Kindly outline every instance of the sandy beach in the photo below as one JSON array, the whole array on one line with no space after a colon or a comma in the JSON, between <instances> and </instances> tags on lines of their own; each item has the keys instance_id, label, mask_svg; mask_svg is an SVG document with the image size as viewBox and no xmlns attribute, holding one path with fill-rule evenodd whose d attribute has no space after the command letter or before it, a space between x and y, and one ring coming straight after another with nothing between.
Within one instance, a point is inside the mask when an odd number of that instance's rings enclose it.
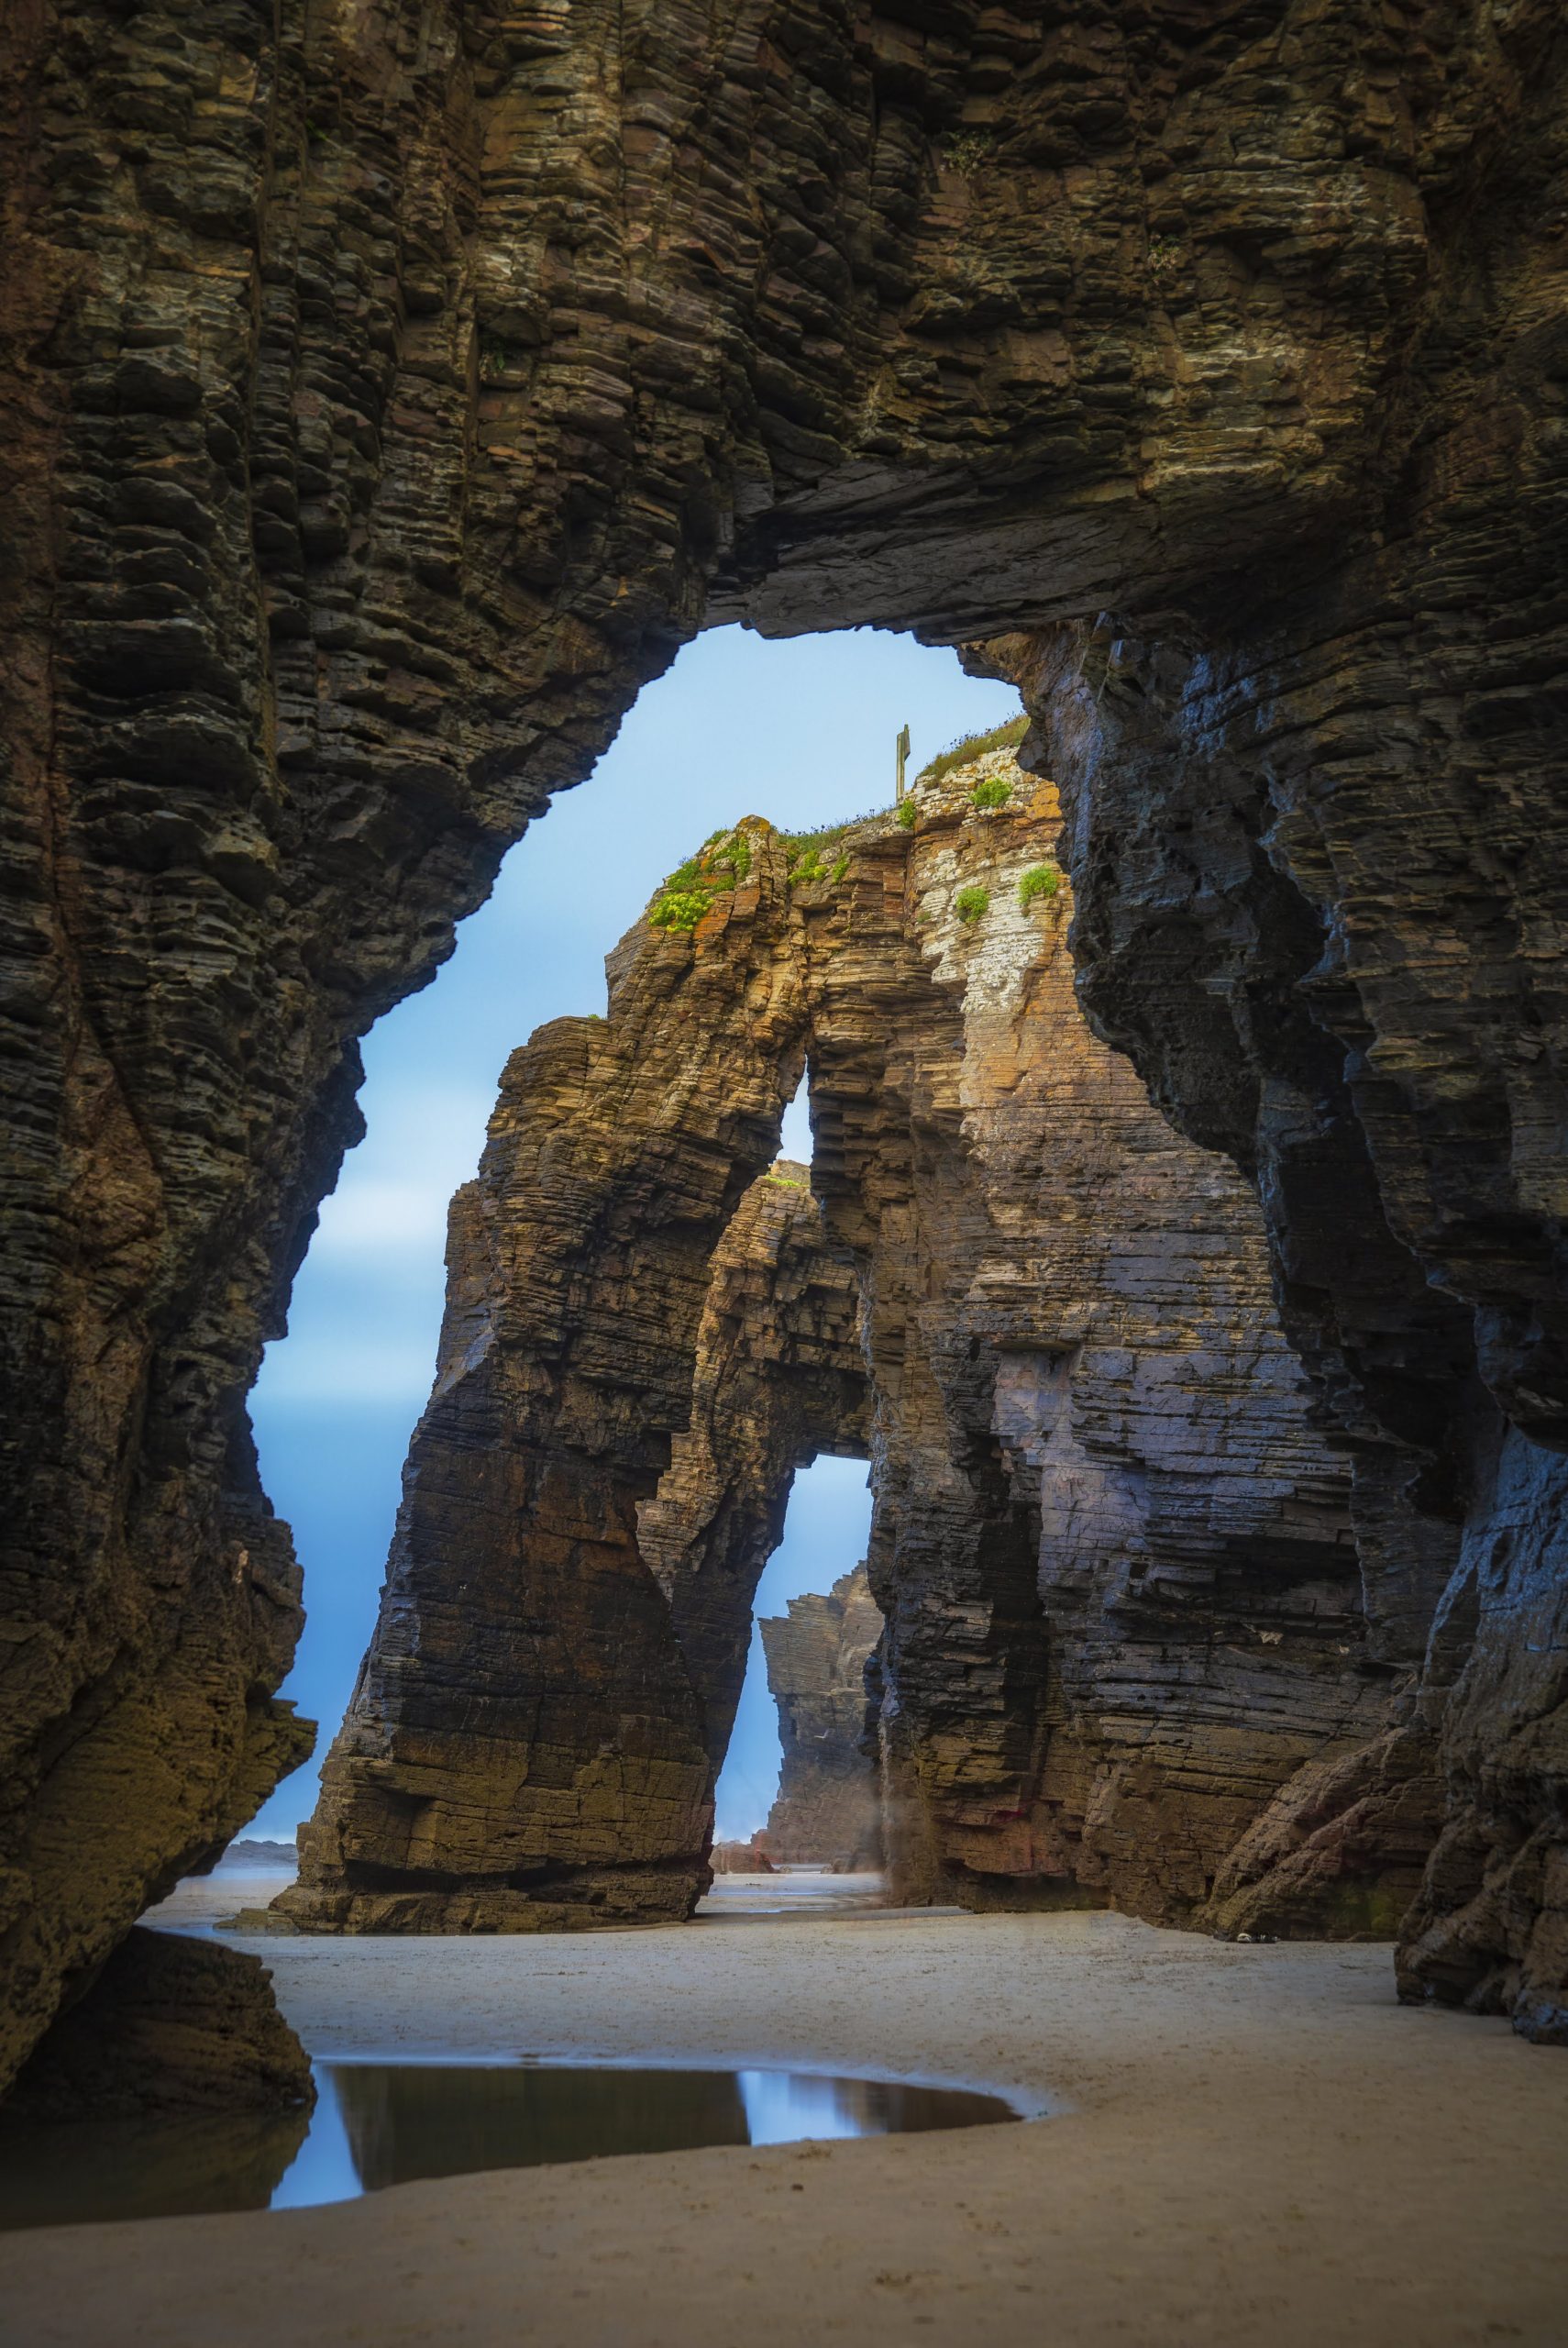
<instances>
[{"instance_id":1,"label":"sandy beach","mask_svg":"<svg viewBox=\"0 0 1568 2348\"><path fill-rule=\"evenodd\" d=\"M20 2348L276 2348L348 2342L539 2343L539 2348L756 2348L823 2340L1066 2343L1066 2348L1348 2342L1397 2348L1512 2340L1557 2348L1568 2336L1568 2063L1491 2021L1396 2006L1386 1948L1313 1944L1236 1946L1143 1927L1110 1914L988 1918L905 1913L711 1917L692 1926L568 1938L246 1941L272 1966L282 2005L314 2053L547 2053L788 2064L996 2086L1054 2115L1026 2124L836 2144L675 2153L406 2186L325 2209L39 2232L6 2240L4 2339Z\"/></svg>"}]
</instances>

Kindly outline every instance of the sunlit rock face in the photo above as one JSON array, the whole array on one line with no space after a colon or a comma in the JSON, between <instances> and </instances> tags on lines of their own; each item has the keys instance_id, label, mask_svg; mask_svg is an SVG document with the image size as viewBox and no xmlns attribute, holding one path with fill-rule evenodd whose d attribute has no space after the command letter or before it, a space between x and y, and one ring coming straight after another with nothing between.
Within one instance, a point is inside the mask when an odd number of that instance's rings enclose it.
<instances>
[{"instance_id":1,"label":"sunlit rock face","mask_svg":"<svg viewBox=\"0 0 1568 2348\"><path fill-rule=\"evenodd\" d=\"M1425 1733L1443 1736L1460 1831L1411 1980L1551 2027L1562 1841L1562 1573L1543 1531L1564 1439L1560 941L1564 89L1558 0L1301 1L872 15L594 1L524 18L442 0L343 11L35 5L0 23L7 305L0 338L6 1028L6 1727L0 2077L160 1888L234 1832L304 1743L274 1696L299 1621L289 1543L259 1492L242 1401L356 1117L357 1036L436 964L527 817L584 772L634 693L707 614L786 630L875 620L954 640L1082 622L1085 659L1054 672L1084 759L1046 752L1069 791L1088 998L1172 1115L1259 1182L1286 1312L1364 1451L1357 1514L1407 1650L1466 1529ZM1490 1659L1461 1689L1471 1621ZM1529 1516L1487 1514L1505 1481Z\"/></svg>"},{"instance_id":2,"label":"sunlit rock face","mask_svg":"<svg viewBox=\"0 0 1568 2348\"><path fill-rule=\"evenodd\" d=\"M480 1176L454 1207L447 1323L436 1392L414 1442L380 1625L281 1912L309 1930L530 1928L687 1913L703 1884L712 1793L743 1678L752 1601L796 1468L822 1449L869 1450L875 1497L867 1611L883 1616L873 1676L888 1855L900 1895L995 1905L1105 1902L1166 1921L1206 1920L1223 1870L1266 1811L1271 1841L1245 1875L1246 1915L1293 1930L1368 1929L1409 1900L1434 1827L1430 1776L1364 1800L1356 1834L1320 1835L1304 1868L1295 1789L1311 1784L1320 1827L1348 1805L1318 1799L1323 1762L1357 1788L1381 1766L1400 1674L1370 1652L1348 1511L1350 1473L1310 1424L1305 1379L1276 1324L1255 1200L1228 1161L1179 1139L1075 1008L1055 796L1000 748L919 786L905 808L795 842L753 818L693 858L612 958L609 1019L554 1023L512 1059ZM764 1165L806 1056L816 1145L812 1170Z\"/></svg>"},{"instance_id":3,"label":"sunlit rock face","mask_svg":"<svg viewBox=\"0 0 1568 2348\"><path fill-rule=\"evenodd\" d=\"M344 1725L326 1763L316 1816L300 1831L300 1881L275 1904L310 1929L523 1930L687 1916L705 1886L713 1775L705 1695L734 1708L745 1655L731 1626L734 1582L756 1547L741 1621L778 1526L812 1402L785 1379L803 1414L797 1441L758 1429L753 1500L705 1487L703 1506L672 1492L665 1529L695 1587L692 1667L671 1633L671 1603L638 1546L638 1507L657 1498L674 1435L689 1425L700 1343L723 1346L723 1297L706 1313L711 1288L749 1287L767 1351L772 1284L813 1328L824 1390L820 1434L842 1442L841 1412L865 1413L853 1295L843 1277L812 1284L822 1237L815 1203L798 1180L762 1177L800 1071L800 991L781 938L788 910L783 890L752 889L720 952L693 958L690 938L647 929L612 958L609 1018L556 1020L510 1059L478 1179L458 1194L449 1224L447 1305L435 1390L414 1440L377 1630Z\"/></svg>"},{"instance_id":4,"label":"sunlit rock face","mask_svg":"<svg viewBox=\"0 0 1568 2348\"><path fill-rule=\"evenodd\" d=\"M812 1863L843 1872L877 1868L883 1857L878 1772L867 1746L867 1667L882 1633L882 1621L863 1564L834 1582L830 1591L790 1599L785 1616L759 1620L769 1689L778 1710L781 1759L779 1789L767 1822L766 1846L770 1857L785 1862Z\"/></svg>"}]
</instances>

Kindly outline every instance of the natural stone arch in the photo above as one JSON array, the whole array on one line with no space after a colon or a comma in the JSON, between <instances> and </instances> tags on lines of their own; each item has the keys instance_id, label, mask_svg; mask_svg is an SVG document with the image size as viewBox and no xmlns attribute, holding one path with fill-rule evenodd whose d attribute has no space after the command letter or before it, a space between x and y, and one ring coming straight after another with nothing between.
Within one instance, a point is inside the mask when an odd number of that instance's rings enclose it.
<instances>
[{"instance_id":1,"label":"natural stone arch","mask_svg":"<svg viewBox=\"0 0 1568 2348\"><path fill-rule=\"evenodd\" d=\"M216 1848L303 1744L275 1696L298 1622L294 1568L249 1456L242 1399L354 1120L355 1037L435 963L547 789L580 778L634 692L706 614L787 628L873 619L950 639L1100 616L1066 698L1099 714L1072 783L1089 1000L1176 1116L1261 1172L1277 1261L1345 1418L1386 1472L1368 1538L1419 1583L1463 1516L1471 1532L1426 1712L1449 1715L1456 1822L1420 1978L1559 2026L1557 1927L1530 1953L1557 1836L1562 1684L1530 1657L1562 1652L1561 1222L1554 870L1561 302L1553 266L1563 73L1553 1L1413 0L1396 36L1349 0L949 18L585 7L534 27L426 0L343 17L290 0L273 17L38 8L6 25L12 333L6 346L7 966L17 990L6 1339L17 1669L4 1923L10 2064L162 1884ZM1313 1206L1347 1179L1353 1245L1313 1246ZM1439 966L1410 953L1407 926L1459 902ZM1183 792L1234 759L1216 825ZM1167 742L1121 767L1129 715ZM1462 1474L1439 1490L1427 1464L1434 1426ZM1477 1365L1526 1445L1474 1402ZM1379 1415L1417 1386L1413 1431Z\"/></svg>"},{"instance_id":2,"label":"natural stone arch","mask_svg":"<svg viewBox=\"0 0 1568 2348\"><path fill-rule=\"evenodd\" d=\"M884 815L794 845L750 819L695 859L614 957L607 1022L558 1022L513 1058L480 1181L458 1198L442 1375L414 1444L381 1621L282 1912L307 1929L520 1929L687 1913L703 1884L712 1795L741 1685L754 1596L795 1467L823 1448L869 1450L874 1468L871 1587L885 1619L876 1673L890 1863L900 1893L984 1905L1116 1903L1171 1922L1198 1914L1275 1794L1264 1856L1236 1860L1242 1912L1300 1930L1352 1927L1409 1899L1432 1826L1430 1784L1401 1811L1385 1789L1389 1667L1368 1657L1345 1470L1309 1426L1301 1381L1271 1314L1257 1213L1239 1177L1175 1137L1073 1009L1054 798L1002 750L916 792L913 827ZM790 1091L808 1051L821 1211L797 1169L762 1174L723 1224L741 1154ZM588 1562L568 1543L588 1514L619 1529ZM1297 1773L1314 1796L1311 1826L1295 1826ZM1357 1836L1318 1832L1358 1800ZM721 1229L701 1295L694 1269Z\"/></svg>"}]
</instances>

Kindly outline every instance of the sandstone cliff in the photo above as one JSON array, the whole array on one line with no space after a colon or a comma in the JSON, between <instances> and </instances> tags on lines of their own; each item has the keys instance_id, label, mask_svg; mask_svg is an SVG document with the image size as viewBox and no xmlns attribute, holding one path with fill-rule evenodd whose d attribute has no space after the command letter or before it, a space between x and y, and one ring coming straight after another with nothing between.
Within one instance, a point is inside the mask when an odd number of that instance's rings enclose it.
<instances>
[{"instance_id":1,"label":"sandstone cliff","mask_svg":"<svg viewBox=\"0 0 1568 2348\"><path fill-rule=\"evenodd\" d=\"M752 1600L797 1466L823 1449L869 1452L876 1494L869 1584L886 1622L876 1661L889 1855L900 1893L984 1904L1107 1900L1171 1921L1196 1916L1272 1798L1325 1759L1364 1775L1383 1747L1400 1674L1369 1651L1344 1466L1322 1445L1271 1306L1257 1207L1227 1162L1178 1140L1075 1010L1054 790L1023 775L1005 746L919 785L905 810L794 841L749 818L677 873L612 959L608 1020L555 1023L511 1061L479 1181L455 1203L441 1371L413 1448L380 1624L281 1912L308 1929L528 1927L688 1912L702 1884L712 1797L744 1672ZM1385 1788L1359 1837L1320 1845L1280 1920L1294 1929L1365 1929L1408 1901L1433 1825L1430 1785L1410 1818ZM761 1175L804 1056L810 1069L814 1165ZM1267 1911L1281 1853L1247 1870L1249 1915Z\"/></svg>"},{"instance_id":2,"label":"sandstone cliff","mask_svg":"<svg viewBox=\"0 0 1568 2348\"><path fill-rule=\"evenodd\" d=\"M1289 1328L1360 1446L1358 1519L1398 1653L1419 1647L1431 1591L1445 1587L1420 1732L1442 1740L1453 1818L1407 1980L1516 2013L1538 2035L1562 2032L1564 1305L1560 940L1566 75L1558 0L1092 2L1081 9L712 10L699 0L518 13L426 0L348 12L36 2L0 22L0 429L5 1063L6 1789L0 1883L1 2077L161 1887L234 1833L304 1741L273 1697L299 1619L289 1544L259 1491L242 1401L356 1117L357 1036L437 962L526 818L585 771L637 687L707 615L785 630L870 621L959 641L1073 623L1029 689L1067 794L1087 1000L1173 1117L1258 1184Z\"/></svg>"},{"instance_id":3,"label":"sandstone cliff","mask_svg":"<svg viewBox=\"0 0 1568 2348\"><path fill-rule=\"evenodd\" d=\"M760 1620L768 1686L777 1705L782 1756L779 1789L767 1822L766 1844L771 1857L789 1862L812 1862L843 1872L878 1867L881 1858L880 1803L876 1771L865 1747L867 1716L866 1668L881 1634L882 1623L863 1564L834 1583L829 1592L790 1600L785 1617Z\"/></svg>"},{"instance_id":4,"label":"sandstone cliff","mask_svg":"<svg viewBox=\"0 0 1568 2348\"><path fill-rule=\"evenodd\" d=\"M556 1022L512 1060L480 1177L453 1208L448 1312L436 1390L414 1437L379 1627L300 1846L300 1878L273 1905L308 1929L529 1930L689 1913L706 1884L713 1794L745 1671L756 1580L778 1538L793 1469L823 1449L864 1446L867 1403L853 1278L830 1254L801 1168L780 1162L736 1198L736 1167L768 1155L799 1050L759 1015L763 1001L793 999L788 966L766 967L767 914L731 925L731 951L692 963L689 944L648 931L649 953L621 956L608 1022ZM746 1039L784 1045L777 1070Z\"/></svg>"}]
</instances>

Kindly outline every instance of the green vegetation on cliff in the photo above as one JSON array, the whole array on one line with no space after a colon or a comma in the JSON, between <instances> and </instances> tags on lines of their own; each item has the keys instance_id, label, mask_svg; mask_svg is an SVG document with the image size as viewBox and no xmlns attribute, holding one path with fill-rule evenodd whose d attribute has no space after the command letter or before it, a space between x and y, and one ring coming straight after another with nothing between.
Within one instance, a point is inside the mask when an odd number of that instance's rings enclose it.
<instances>
[{"instance_id":1,"label":"green vegetation on cliff","mask_svg":"<svg viewBox=\"0 0 1568 2348\"><path fill-rule=\"evenodd\" d=\"M1014 747L1021 741L1029 725L1027 714L1021 712L1016 717L990 730L960 737L925 765L916 779L917 782L937 782L958 767L969 764L989 752Z\"/></svg>"},{"instance_id":2,"label":"green vegetation on cliff","mask_svg":"<svg viewBox=\"0 0 1568 2348\"><path fill-rule=\"evenodd\" d=\"M745 882L752 869L752 847L743 831L732 827L712 833L701 850L669 874L650 905L646 917L651 926L669 931L693 931L720 894Z\"/></svg>"}]
</instances>

